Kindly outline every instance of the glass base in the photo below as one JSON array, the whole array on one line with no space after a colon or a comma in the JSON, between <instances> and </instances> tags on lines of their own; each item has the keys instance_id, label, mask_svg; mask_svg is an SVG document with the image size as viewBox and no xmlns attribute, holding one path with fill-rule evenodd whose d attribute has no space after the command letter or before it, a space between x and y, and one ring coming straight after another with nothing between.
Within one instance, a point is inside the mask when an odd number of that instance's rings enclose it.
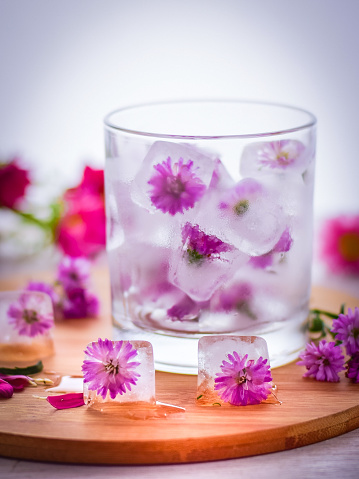
<instances>
[{"instance_id":1,"label":"glass base","mask_svg":"<svg viewBox=\"0 0 359 479\"><path fill-rule=\"evenodd\" d=\"M132 324L129 328L123 327L113 326L113 340L147 340L153 345L155 369L159 371L182 374L198 375L198 339L204 335L174 336L156 332L143 330ZM276 368L282 366L291 362L298 358L299 352L305 348L306 338L304 324L306 317L304 315L299 327L298 317L293 320L288 320L284 323L280 322L273 324L260 334L256 332L246 330L242 331L231 332L230 334L240 335L244 336L249 335L256 335L261 337L266 340L268 348L271 368Z\"/></svg>"}]
</instances>

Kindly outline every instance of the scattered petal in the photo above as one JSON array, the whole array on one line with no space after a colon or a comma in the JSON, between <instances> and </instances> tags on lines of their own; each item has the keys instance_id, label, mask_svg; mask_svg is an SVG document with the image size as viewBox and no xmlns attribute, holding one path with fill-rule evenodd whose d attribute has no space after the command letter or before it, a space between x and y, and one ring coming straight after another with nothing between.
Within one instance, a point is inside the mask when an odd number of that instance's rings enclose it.
<instances>
[{"instance_id":1,"label":"scattered petal","mask_svg":"<svg viewBox=\"0 0 359 479\"><path fill-rule=\"evenodd\" d=\"M0 398L9 398L13 396L13 392L14 392L13 386L8 383L8 382L2 379L0 379Z\"/></svg>"},{"instance_id":2,"label":"scattered petal","mask_svg":"<svg viewBox=\"0 0 359 479\"><path fill-rule=\"evenodd\" d=\"M83 393L72 393L68 394L55 396L48 396L46 399L54 408L59 409L66 409L78 407L82 406L86 403L84 403Z\"/></svg>"}]
</instances>

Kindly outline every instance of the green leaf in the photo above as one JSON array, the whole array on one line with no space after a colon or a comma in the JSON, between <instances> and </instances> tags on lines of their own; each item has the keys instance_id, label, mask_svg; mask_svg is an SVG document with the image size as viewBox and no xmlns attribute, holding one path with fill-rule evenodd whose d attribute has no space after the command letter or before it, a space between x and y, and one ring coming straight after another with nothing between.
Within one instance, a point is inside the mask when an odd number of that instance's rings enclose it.
<instances>
[{"instance_id":1,"label":"green leaf","mask_svg":"<svg viewBox=\"0 0 359 479\"><path fill-rule=\"evenodd\" d=\"M341 303L340 312L339 314L344 314L345 310L345 303L343 303L342 305Z\"/></svg>"},{"instance_id":2,"label":"green leaf","mask_svg":"<svg viewBox=\"0 0 359 479\"><path fill-rule=\"evenodd\" d=\"M203 397L203 394L202 394L198 396L197 399L198 400Z\"/></svg>"},{"instance_id":3,"label":"green leaf","mask_svg":"<svg viewBox=\"0 0 359 479\"><path fill-rule=\"evenodd\" d=\"M309 326L309 331L314 333L317 332L322 332L324 329L324 323L322 319L321 320L319 316L315 316L311 322Z\"/></svg>"},{"instance_id":4,"label":"green leaf","mask_svg":"<svg viewBox=\"0 0 359 479\"><path fill-rule=\"evenodd\" d=\"M32 365L27 367L3 368L5 367L0 368L0 373L4 374L13 375L30 375L38 373L42 371L43 369L43 365L42 361L40 361L34 365Z\"/></svg>"}]
</instances>

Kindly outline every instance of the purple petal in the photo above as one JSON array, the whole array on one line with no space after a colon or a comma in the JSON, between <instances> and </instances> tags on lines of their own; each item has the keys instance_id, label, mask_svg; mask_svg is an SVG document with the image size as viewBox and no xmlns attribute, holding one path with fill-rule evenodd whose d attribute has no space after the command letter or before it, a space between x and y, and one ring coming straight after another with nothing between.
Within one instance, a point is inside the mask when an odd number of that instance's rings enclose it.
<instances>
[{"instance_id":1,"label":"purple petal","mask_svg":"<svg viewBox=\"0 0 359 479\"><path fill-rule=\"evenodd\" d=\"M78 407L82 406L86 403L84 403L83 393L72 393L68 394L55 396L47 396L47 400L54 408L59 409L66 409Z\"/></svg>"},{"instance_id":2,"label":"purple petal","mask_svg":"<svg viewBox=\"0 0 359 479\"><path fill-rule=\"evenodd\" d=\"M20 391L22 390L32 382L31 378L27 376L21 375L6 375L0 374L0 379L4 380L12 386L15 391Z\"/></svg>"},{"instance_id":3,"label":"purple petal","mask_svg":"<svg viewBox=\"0 0 359 479\"><path fill-rule=\"evenodd\" d=\"M9 398L13 396L13 392L14 392L12 385L10 384L6 381L2 379L0 379L0 398Z\"/></svg>"}]
</instances>

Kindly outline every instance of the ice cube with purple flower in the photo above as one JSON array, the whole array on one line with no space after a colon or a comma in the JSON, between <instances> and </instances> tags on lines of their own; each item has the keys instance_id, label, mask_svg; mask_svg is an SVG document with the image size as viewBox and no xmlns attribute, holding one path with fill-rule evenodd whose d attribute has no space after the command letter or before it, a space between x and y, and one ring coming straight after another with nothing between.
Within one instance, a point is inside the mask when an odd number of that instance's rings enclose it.
<instances>
[{"instance_id":1,"label":"ice cube with purple flower","mask_svg":"<svg viewBox=\"0 0 359 479\"><path fill-rule=\"evenodd\" d=\"M236 406L254 404L258 404L269 397L272 384L267 343L263 338L255 336L217 335L215 336L205 336L200 339L198 345L198 366L197 401L198 405L219 405L227 403Z\"/></svg>"}]
</instances>

